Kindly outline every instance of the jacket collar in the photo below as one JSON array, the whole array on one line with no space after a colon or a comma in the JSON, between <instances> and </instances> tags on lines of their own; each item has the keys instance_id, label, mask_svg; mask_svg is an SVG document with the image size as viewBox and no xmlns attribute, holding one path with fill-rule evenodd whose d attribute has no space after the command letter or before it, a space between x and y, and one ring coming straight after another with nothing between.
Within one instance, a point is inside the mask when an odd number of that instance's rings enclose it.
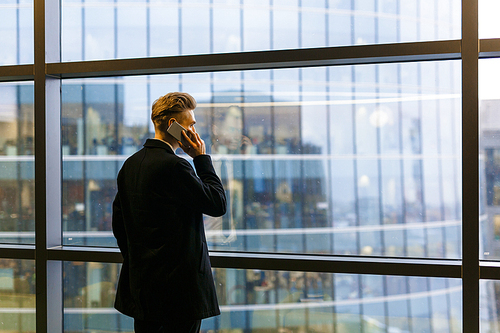
<instances>
[{"instance_id":1,"label":"jacket collar","mask_svg":"<svg viewBox=\"0 0 500 333\"><path fill-rule=\"evenodd\" d=\"M147 139L145 143L144 142L144 147L149 148L162 148L167 150L168 152L173 153L175 153L174 152L171 146L167 143L161 140L155 139Z\"/></svg>"}]
</instances>

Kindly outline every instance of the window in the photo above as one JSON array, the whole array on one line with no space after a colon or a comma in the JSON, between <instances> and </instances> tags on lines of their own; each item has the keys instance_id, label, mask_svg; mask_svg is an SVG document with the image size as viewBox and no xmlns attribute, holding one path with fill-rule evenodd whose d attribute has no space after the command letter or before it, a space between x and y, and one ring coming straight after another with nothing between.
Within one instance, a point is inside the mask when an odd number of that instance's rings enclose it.
<instances>
[{"instance_id":1,"label":"window","mask_svg":"<svg viewBox=\"0 0 500 333\"><path fill-rule=\"evenodd\" d=\"M0 264L0 292L2 296L0 303L1 313L0 329L4 331L27 332L31 332L35 331L35 315L36 311L35 302L35 269L33 260L1 259Z\"/></svg>"},{"instance_id":2,"label":"window","mask_svg":"<svg viewBox=\"0 0 500 333\"><path fill-rule=\"evenodd\" d=\"M403 276L316 273L312 272L227 269L213 269L221 311L221 316L203 320L201 331L214 331L245 330L253 332L282 330L286 331L305 330L322 332L367 330L386 329L406 331L430 331L434 330L461 331L461 288L460 279L430 278ZM64 326L66 332L82 332L89 330L133 332L133 321L112 308L114 292L120 265L91 262L64 262Z\"/></svg>"},{"instance_id":3,"label":"window","mask_svg":"<svg viewBox=\"0 0 500 333\"><path fill-rule=\"evenodd\" d=\"M35 217L34 178L34 134L33 83L9 82L0 84L0 193L0 221L1 226L0 237L2 243L29 244L34 244Z\"/></svg>"},{"instance_id":4,"label":"window","mask_svg":"<svg viewBox=\"0 0 500 333\"><path fill-rule=\"evenodd\" d=\"M500 205L500 178L500 174L499 165L500 161L498 141L498 132L500 128L496 121L499 110L498 103L498 93L489 86L495 81L494 73L498 73L498 63L497 59L482 59L479 64L480 68L479 81L479 93L480 99L479 103L480 117L480 158L482 175L480 179L481 193L481 213L480 217L481 225L481 239L484 251L479 254L485 259L499 259L498 244L500 237L500 213L498 209Z\"/></svg>"},{"instance_id":5,"label":"window","mask_svg":"<svg viewBox=\"0 0 500 333\"><path fill-rule=\"evenodd\" d=\"M89 1L69 0L58 2L18 0L0 4L0 34L4 43L0 53L0 296L0 329L18 332L131 332L133 321L111 308L121 260L111 229L111 209L117 172L125 159L140 148L153 131L149 117L152 101L169 91L189 91L198 100L197 124L229 197L229 212L220 219L204 219L222 315L202 322L204 331L223 332L236 329L250 332L283 331L390 331L498 332L499 266L500 214L497 131L497 59L500 49L492 24L496 5L492 1L424 0L272 0Z\"/></svg>"},{"instance_id":6,"label":"window","mask_svg":"<svg viewBox=\"0 0 500 333\"><path fill-rule=\"evenodd\" d=\"M63 0L62 5L62 60L69 61L168 56L320 47L455 39L460 38L460 2L456 0L429 1L363 0L329 0L285 1L251 0L237 1L233 0L133 1L87 1Z\"/></svg>"},{"instance_id":7,"label":"window","mask_svg":"<svg viewBox=\"0 0 500 333\"><path fill-rule=\"evenodd\" d=\"M151 92L176 90L195 81L198 87L192 92L197 101L197 126L214 161L214 166L224 182L230 203L229 212L222 218L206 218L207 239L211 250L231 251L276 252L453 258L461 258L460 216L461 206L457 193L461 180L458 148L460 144L460 83L453 80L460 76L457 62L418 63L325 67L156 76L145 76L76 80L64 80L62 84L63 216L64 245L116 246L111 230L111 206L116 190L116 175L124 160L141 147L151 130L148 104L156 98ZM416 92L410 80L398 82L398 76L426 77L421 73L453 83L438 89L430 78ZM342 75L347 72L353 73L347 82Z\"/></svg>"},{"instance_id":8,"label":"window","mask_svg":"<svg viewBox=\"0 0 500 333\"><path fill-rule=\"evenodd\" d=\"M0 65L33 64L34 55L33 48L33 0L23 0L15 1L11 0L9 1L3 1L0 5L0 37L3 45L0 51Z\"/></svg>"}]
</instances>

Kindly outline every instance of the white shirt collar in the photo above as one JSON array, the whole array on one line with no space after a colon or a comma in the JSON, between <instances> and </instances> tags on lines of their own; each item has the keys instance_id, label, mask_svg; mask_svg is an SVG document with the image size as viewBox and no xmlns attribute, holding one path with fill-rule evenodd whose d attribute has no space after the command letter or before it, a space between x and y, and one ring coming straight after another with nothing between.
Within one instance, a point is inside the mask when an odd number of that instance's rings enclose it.
<instances>
[{"instance_id":1,"label":"white shirt collar","mask_svg":"<svg viewBox=\"0 0 500 333\"><path fill-rule=\"evenodd\" d=\"M175 153L175 151L172 146L171 144L166 141L156 138L152 138L153 140L157 140L161 141L165 143L171 148L174 153Z\"/></svg>"}]
</instances>

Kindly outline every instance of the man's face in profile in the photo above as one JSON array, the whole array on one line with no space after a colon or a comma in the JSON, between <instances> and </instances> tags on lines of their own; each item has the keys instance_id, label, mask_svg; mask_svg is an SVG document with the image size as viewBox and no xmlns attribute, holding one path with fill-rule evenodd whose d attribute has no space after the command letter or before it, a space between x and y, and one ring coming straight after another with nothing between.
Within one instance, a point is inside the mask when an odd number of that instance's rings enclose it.
<instances>
[{"instance_id":1,"label":"man's face in profile","mask_svg":"<svg viewBox=\"0 0 500 333\"><path fill-rule=\"evenodd\" d=\"M188 111L183 111L181 116L177 120L181 126L182 125L185 129L195 132L196 132L194 125L195 125L196 121L195 117L194 112L193 110L186 110ZM186 134L190 135L187 133L186 133Z\"/></svg>"}]
</instances>

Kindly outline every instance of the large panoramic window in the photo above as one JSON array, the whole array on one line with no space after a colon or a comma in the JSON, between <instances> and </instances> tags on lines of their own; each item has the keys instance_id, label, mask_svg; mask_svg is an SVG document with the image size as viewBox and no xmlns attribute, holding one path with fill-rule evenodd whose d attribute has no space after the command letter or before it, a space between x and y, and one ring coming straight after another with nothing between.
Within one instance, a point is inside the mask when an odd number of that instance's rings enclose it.
<instances>
[{"instance_id":1,"label":"large panoramic window","mask_svg":"<svg viewBox=\"0 0 500 333\"><path fill-rule=\"evenodd\" d=\"M367 0L310 0L304 1L292 0L268 0L250 1L216 0L122 1L96 1L62 0L62 59L68 61L167 56L319 47L456 39L460 38L460 0L425 1Z\"/></svg>"},{"instance_id":2,"label":"large panoramic window","mask_svg":"<svg viewBox=\"0 0 500 333\"><path fill-rule=\"evenodd\" d=\"M339 332L376 331L400 332L411 331L419 332L439 330L449 332L461 331L461 299L462 287L459 279L430 278L348 274L334 274L287 271L216 269L213 271L221 312L221 316L202 321L202 332L228 332L232 330L255 332L285 332L294 331ZM133 332L133 320L120 314L112 307L119 268L117 264L66 262L64 266L64 331L75 333L93 330L107 332Z\"/></svg>"},{"instance_id":3,"label":"large panoramic window","mask_svg":"<svg viewBox=\"0 0 500 333\"><path fill-rule=\"evenodd\" d=\"M116 246L111 230L111 206L116 190L116 175L124 159L141 148L146 138L151 136L150 103L167 92L187 89L199 102L196 110L197 128L214 160L214 165L224 184L230 202L228 214L219 218L206 217L207 240L211 249L227 251L278 252L457 258L461 256L460 213L460 98L459 63L453 62L424 63L310 68L105 79L65 80L62 88L63 212L64 244ZM436 86L437 79L445 81L449 85ZM422 82L417 90L414 85L417 80Z\"/></svg>"},{"instance_id":4,"label":"large panoramic window","mask_svg":"<svg viewBox=\"0 0 500 333\"><path fill-rule=\"evenodd\" d=\"M337 332L499 332L500 268L500 101L497 82L500 72L500 32L496 18L499 6L495 0L9 0L0 2L0 332L105 333L133 332L133 320L113 309L116 284L122 261L111 226L117 174L125 160L155 134L150 115L153 101L171 91L186 91L197 99L196 124L228 197L228 212L221 218L204 217L205 231L222 315L202 321L202 333ZM178 155L192 162L181 150Z\"/></svg>"}]
</instances>

